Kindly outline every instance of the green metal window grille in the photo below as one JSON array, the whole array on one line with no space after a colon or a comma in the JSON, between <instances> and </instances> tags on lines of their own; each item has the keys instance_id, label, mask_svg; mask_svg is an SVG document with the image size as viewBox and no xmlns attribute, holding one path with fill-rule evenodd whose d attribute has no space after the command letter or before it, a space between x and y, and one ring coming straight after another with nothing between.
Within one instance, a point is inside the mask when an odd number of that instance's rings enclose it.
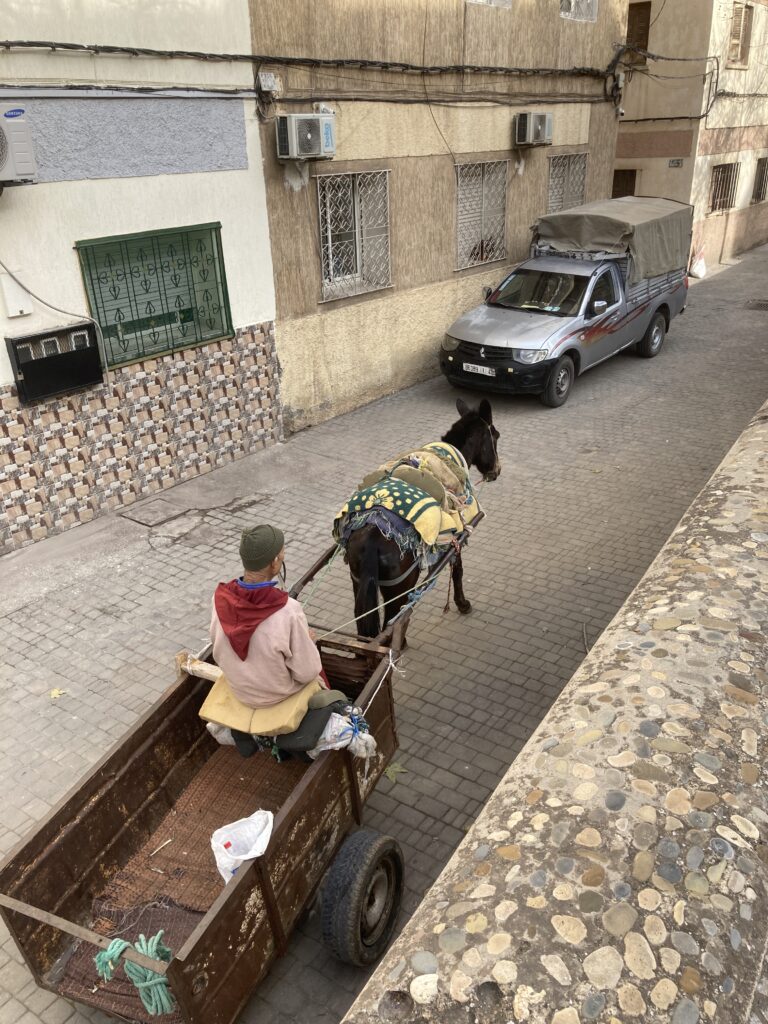
<instances>
[{"instance_id":1,"label":"green metal window grille","mask_svg":"<svg viewBox=\"0 0 768 1024\"><path fill-rule=\"evenodd\" d=\"M101 326L108 365L114 366L193 346L233 334L220 237L220 223L76 242L91 311Z\"/></svg>"}]
</instances>

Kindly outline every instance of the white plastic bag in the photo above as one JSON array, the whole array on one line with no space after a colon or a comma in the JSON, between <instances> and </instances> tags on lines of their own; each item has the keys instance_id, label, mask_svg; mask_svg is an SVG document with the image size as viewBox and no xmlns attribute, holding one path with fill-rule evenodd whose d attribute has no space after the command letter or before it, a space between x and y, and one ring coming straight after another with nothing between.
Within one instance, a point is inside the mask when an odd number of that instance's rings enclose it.
<instances>
[{"instance_id":1,"label":"white plastic bag","mask_svg":"<svg viewBox=\"0 0 768 1024\"><path fill-rule=\"evenodd\" d=\"M230 729L217 723L208 722L206 726L207 730L220 745L230 745L234 746L235 742Z\"/></svg>"},{"instance_id":2,"label":"white plastic bag","mask_svg":"<svg viewBox=\"0 0 768 1024\"><path fill-rule=\"evenodd\" d=\"M703 252L703 250L698 253L689 268L689 275L696 279L702 279L706 276L707 270Z\"/></svg>"},{"instance_id":3,"label":"white plastic bag","mask_svg":"<svg viewBox=\"0 0 768 1024\"><path fill-rule=\"evenodd\" d=\"M332 713L315 747L309 752L309 756L314 759L323 751L341 749L349 745L354 733L348 717Z\"/></svg>"},{"instance_id":4,"label":"white plastic bag","mask_svg":"<svg viewBox=\"0 0 768 1024\"><path fill-rule=\"evenodd\" d=\"M249 817L239 820L216 830L211 837L211 844L219 872L226 883L231 879L244 861L250 860L262 855L266 849L270 838L273 825L273 815L271 811L258 810Z\"/></svg>"}]
</instances>

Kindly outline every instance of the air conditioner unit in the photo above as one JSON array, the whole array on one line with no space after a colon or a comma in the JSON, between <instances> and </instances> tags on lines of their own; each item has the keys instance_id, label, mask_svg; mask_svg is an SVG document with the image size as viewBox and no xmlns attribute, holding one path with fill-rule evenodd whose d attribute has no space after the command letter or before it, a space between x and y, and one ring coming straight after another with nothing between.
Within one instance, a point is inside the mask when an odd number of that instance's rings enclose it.
<instances>
[{"instance_id":1,"label":"air conditioner unit","mask_svg":"<svg viewBox=\"0 0 768 1024\"><path fill-rule=\"evenodd\" d=\"M102 382L103 375L95 328L90 321L29 335L5 339L19 397L22 402L36 402L59 394L73 392Z\"/></svg>"},{"instance_id":2,"label":"air conditioner unit","mask_svg":"<svg viewBox=\"0 0 768 1024\"><path fill-rule=\"evenodd\" d=\"M14 185L32 183L36 180L37 170L30 125L25 115L25 110L23 105L0 104L0 186Z\"/></svg>"},{"instance_id":3,"label":"air conditioner unit","mask_svg":"<svg viewBox=\"0 0 768 1024\"><path fill-rule=\"evenodd\" d=\"M546 145L552 145L553 129L553 115L541 113L519 113L515 120L515 147Z\"/></svg>"},{"instance_id":4,"label":"air conditioner unit","mask_svg":"<svg viewBox=\"0 0 768 1024\"><path fill-rule=\"evenodd\" d=\"M290 114L278 116L276 122L277 155L279 160L309 160L330 159L334 157L336 149L335 138L335 114Z\"/></svg>"}]
</instances>

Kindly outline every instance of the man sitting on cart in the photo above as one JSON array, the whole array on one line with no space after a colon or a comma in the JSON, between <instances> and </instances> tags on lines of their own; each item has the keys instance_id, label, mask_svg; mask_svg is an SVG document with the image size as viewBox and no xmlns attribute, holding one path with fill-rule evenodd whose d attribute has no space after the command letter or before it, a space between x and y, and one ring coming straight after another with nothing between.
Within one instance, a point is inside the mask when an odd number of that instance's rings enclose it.
<instances>
[{"instance_id":1,"label":"man sitting on cart","mask_svg":"<svg viewBox=\"0 0 768 1024\"><path fill-rule=\"evenodd\" d=\"M277 578L284 564L284 535L278 528L266 524L243 530L239 551L243 566L243 575L227 583L220 583L214 593L211 628L214 658L238 700L254 709L271 707L291 697L319 677L322 670L320 655L300 603L277 587Z\"/></svg>"}]
</instances>

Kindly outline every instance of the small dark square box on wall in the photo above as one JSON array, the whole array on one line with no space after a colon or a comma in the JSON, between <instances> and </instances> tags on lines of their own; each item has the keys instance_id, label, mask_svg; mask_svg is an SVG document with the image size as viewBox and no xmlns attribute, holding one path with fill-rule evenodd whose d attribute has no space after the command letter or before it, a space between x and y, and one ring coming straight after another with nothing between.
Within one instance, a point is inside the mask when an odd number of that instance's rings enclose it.
<instances>
[{"instance_id":1,"label":"small dark square box on wall","mask_svg":"<svg viewBox=\"0 0 768 1024\"><path fill-rule=\"evenodd\" d=\"M20 337L5 339L19 397L22 402L29 403L80 390L103 381L103 373L94 323L84 322Z\"/></svg>"}]
</instances>

